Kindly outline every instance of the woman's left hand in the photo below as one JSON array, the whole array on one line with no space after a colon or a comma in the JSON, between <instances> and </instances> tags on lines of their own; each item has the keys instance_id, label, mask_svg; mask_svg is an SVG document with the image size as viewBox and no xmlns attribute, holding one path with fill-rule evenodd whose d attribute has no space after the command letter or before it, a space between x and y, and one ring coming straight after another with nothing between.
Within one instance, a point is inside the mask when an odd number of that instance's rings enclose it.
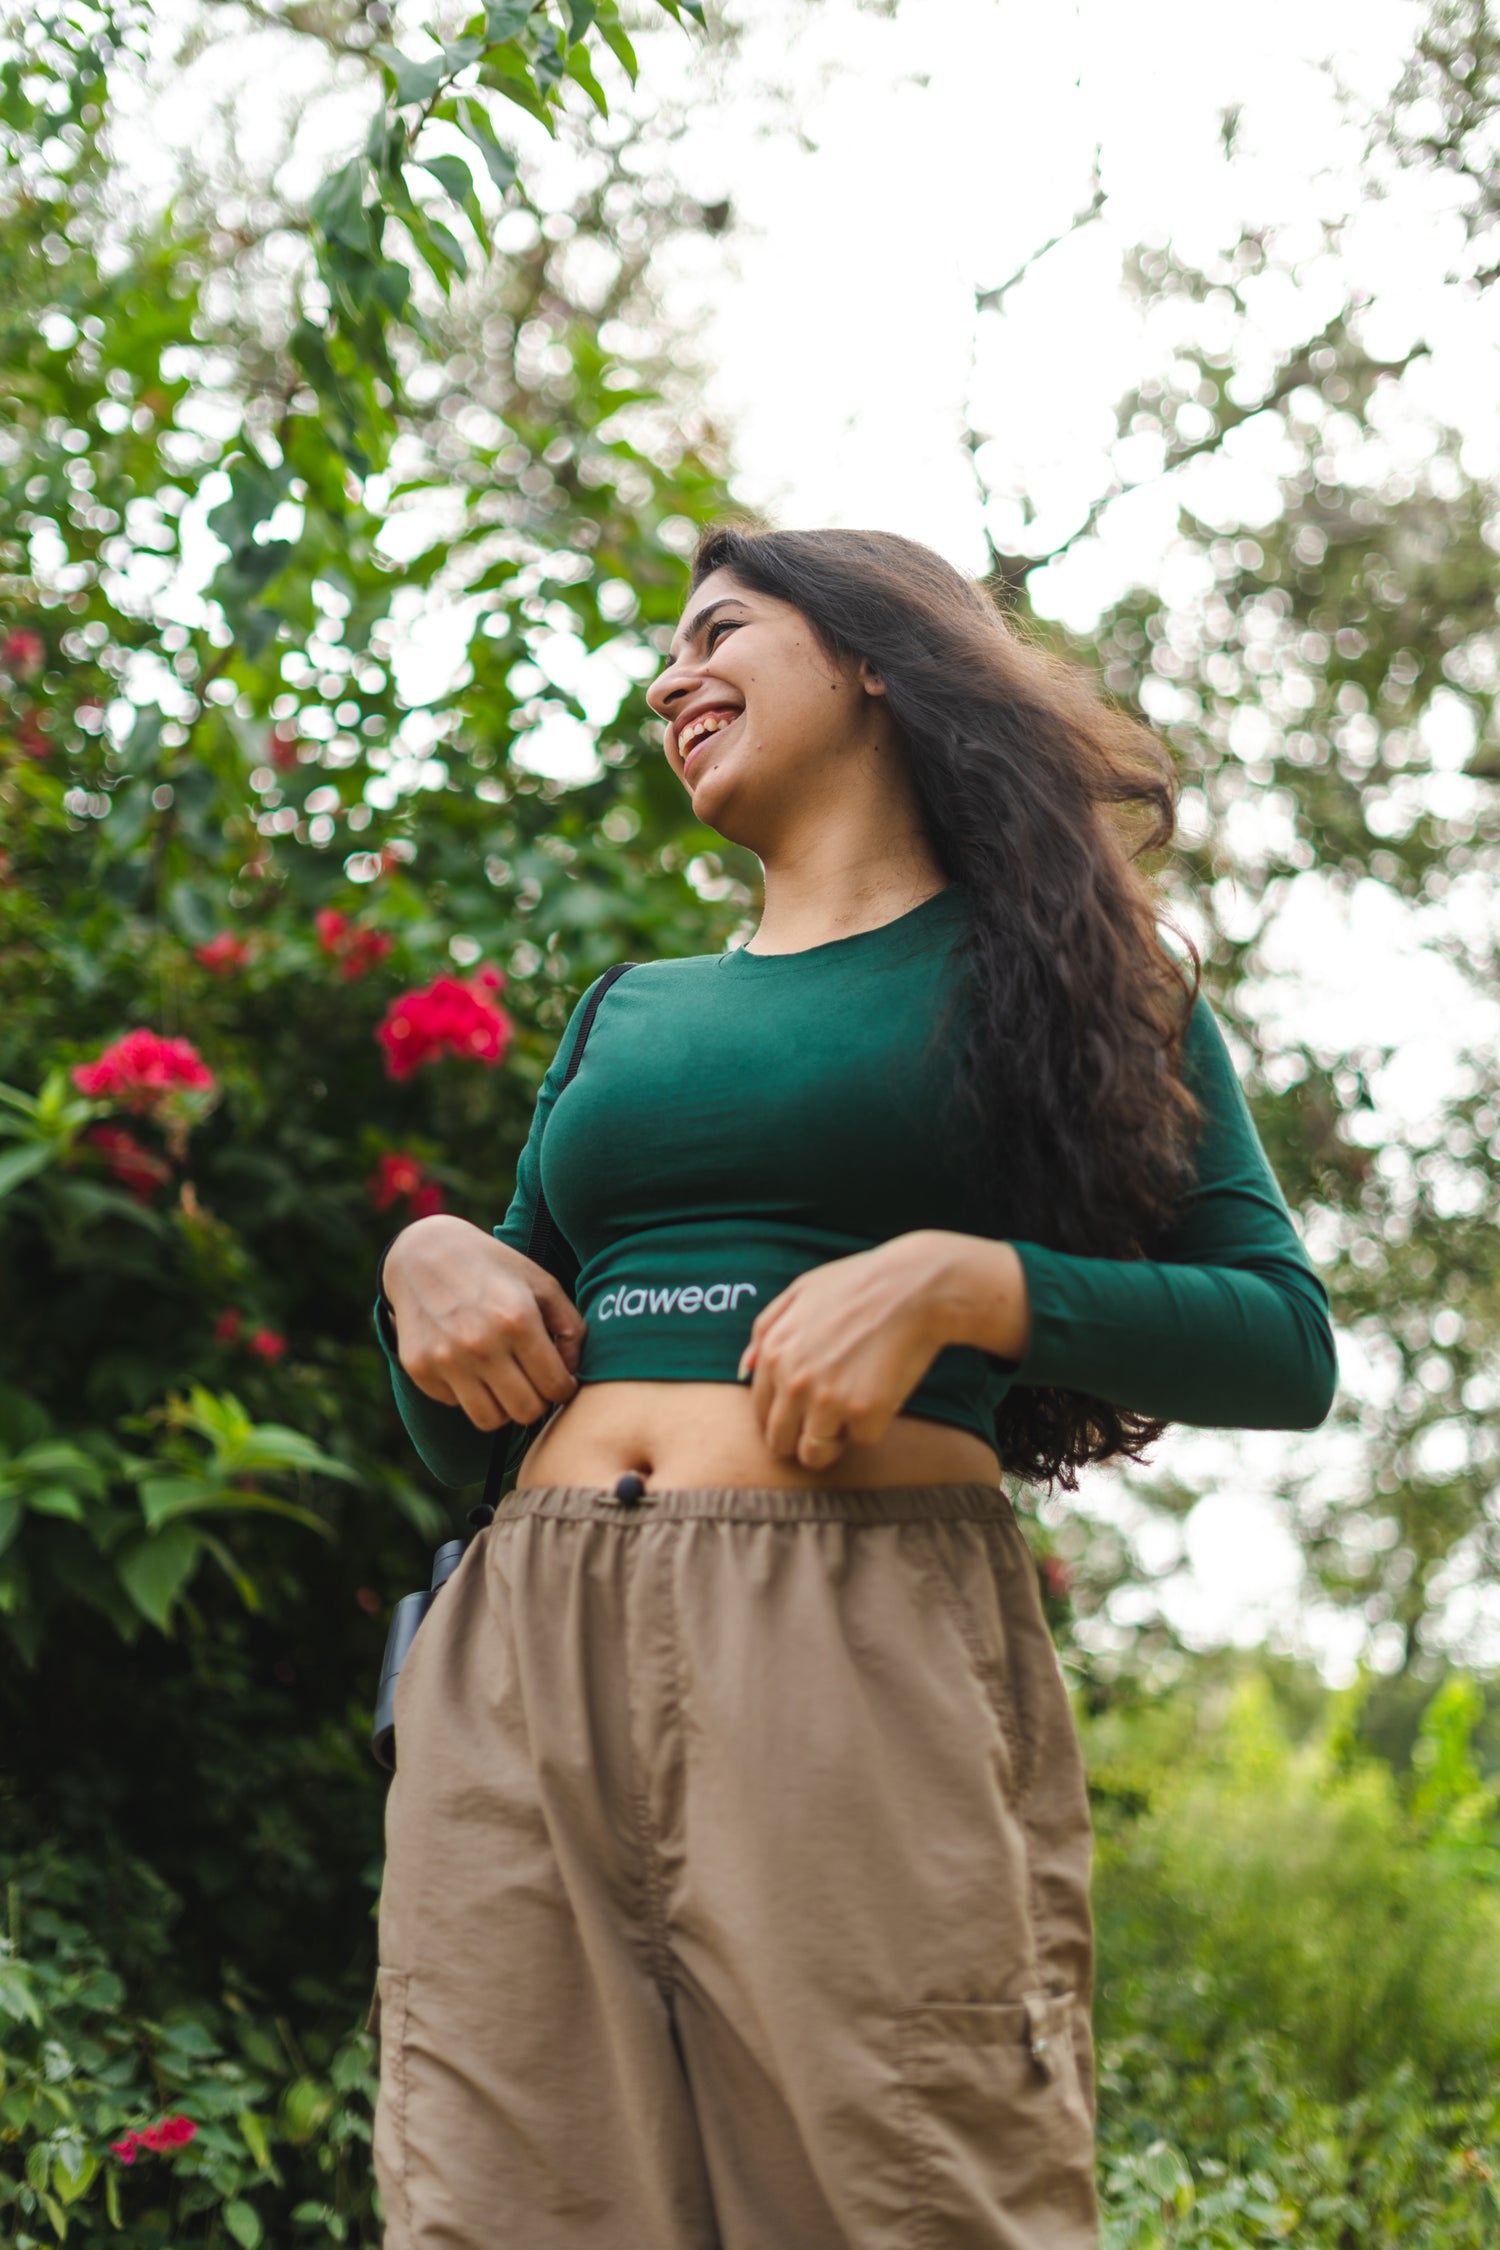
<instances>
[{"instance_id":1,"label":"woman's left hand","mask_svg":"<svg viewBox=\"0 0 1500 2250\"><path fill-rule=\"evenodd\" d=\"M850 1444L877 1444L945 1344L970 1341L1006 1355L1023 1351L1028 1318L1024 1272L1010 1244L934 1230L922 1230L893 1238L875 1249L827 1262L799 1276L756 1316L740 1367L741 1378L752 1369L751 1392L767 1443L775 1453L814 1469L830 1468Z\"/></svg>"}]
</instances>

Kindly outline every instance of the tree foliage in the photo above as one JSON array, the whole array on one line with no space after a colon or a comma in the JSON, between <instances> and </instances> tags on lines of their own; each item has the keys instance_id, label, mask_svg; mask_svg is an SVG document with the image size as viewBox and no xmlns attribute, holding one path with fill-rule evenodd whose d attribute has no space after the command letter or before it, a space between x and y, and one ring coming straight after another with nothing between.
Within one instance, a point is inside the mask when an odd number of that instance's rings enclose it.
<instances>
[{"instance_id":1,"label":"tree foliage","mask_svg":"<svg viewBox=\"0 0 1500 2250\"><path fill-rule=\"evenodd\" d=\"M749 902L752 867L689 819L644 703L695 528L726 503L721 460L651 310L649 268L672 229L708 222L644 174L614 113L635 61L614 6L495 4L433 39L388 38L353 0L255 13L366 85L367 125L304 209L257 180L186 176L160 209L125 208L111 149L115 100L157 53L154 11L77 3L8 21L0 69L0 1794L0 2230L15 2243L371 2242L369 1992L381 1814L366 1717L389 1602L415 1582L447 1517L396 1422L368 1317L378 1247L414 1211L446 1206L489 1225L504 1206L535 1090L573 997L608 962L722 944ZM1297 877L1382 884L1419 906L1494 868L1492 503L1445 432L1406 490L1371 472L1369 449L1403 368L1366 350L1355 309L1289 352L1263 396L1235 386L1232 348L1205 344L1121 408L1122 434L1156 433L1169 474L1266 415L1293 451L1278 516L1258 531L1185 517L1205 572L1196 604L1136 592L1105 623L1105 676L1170 730L1195 791L1182 894L1202 920L1217 995L1254 1057L1258 1115L1353 1333L1388 1370L1387 1390L1348 1407L1369 1471L1359 1495L1301 1518L1326 1585L1401 1629L1414 1655L1455 1556L1488 1571L1495 1327L1492 1057L1429 1147L1371 1145L1364 1102L1381 1060L1280 1045L1252 1001L1266 936ZM1495 2216L1491 2039L1476 2018L1494 1972L1493 1806L1470 1764L1475 1710L1418 1692L1289 1746L1251 1695L1220 1739L1094 1675L1094 1748L1103 1852L1105 2180L1119 2245L1423 2238L1477 2244ZM1442 9L1384 128L1400 161L1430 163L1433 131L1480 196L1494 71L1474 7ZM1248 241L1209 274L1144 254L1139 288L1237 308L1276 245ZM1108 1590L1069 1525L1033 1527L1058 1634ZM507 116L575 150L572 201L538 200ZM1266 1943L1287 1846L1304 1926L1345 1933L1343 1948ZM1436 765L1422 722L1448 698L1474 741L1463 774ZM1467 286L1493 252L1476 200ZM1041 557L997 557L1013 595ZM1385 1970L1370 1932L1404 1932Z\"/></svg>"},{"instance_id":2,"label":"tree foliage","mask_svg":"<svg viewBox=\"0 0 1500 2250\"><path fill-rule=\"evenodd\" d=\"M620 955L695 950L726 932L746 898L666 774L641 691L676 611L683 549L725 496L711 444L654 334L641 279L664 232L684 221L579 121L611 10L489 10L511 33L455 56L414 106L404 64L373 57L371 147L316 197L314 224L259 185L257 226L225 224L193 185L155 217L122 219L109 156L112 88L143 64L144 17L78 8L14 24L0 82L0 391L0 1304L0 1712L10 1944L0 1991L0 2222L8 2240L374 2240L368 2171L370 1896L378 1877L380 1802L366 1719L388 1603L418 1579L447 1515L403 1439L369 1321L375 1254L412 1210L442 1204L488 1225L504 1207L536 1085L580 985ZM586 155L571 208L538 207L504 155L503 100L546 112ZM438 217L417 218L418 172L456 189L443 131L496 137L462 272ZM392 1023L453 1022L452 990L484 1032L483 1053L439 1036L418 1069L395 1069ZM121 2159L109 2147L175 2113L198 2124L192 2143ZM421 668L424 619L460 621L448 658ZM540 771L560 734L578 773L570 786ZM503 175L507 251L486 258ZM365 16L322 16L348 47Z\"/></svg>"},{"instance_id":3,"label":"tree foliage","mask_svg":"<svg viewBox=\"0 0 1500 2250\"><path fill-rule=\"evenodd\" d=\"M1299 1449L1284 1480L1288 1512L1317 1591L1359 1613L1395 1663L1410 1665L1444 1648L1454 1594L1500 1583L1496 1413L1500 1396L1500 1072L1490 1037L1454 1021L1457 1085L1421 1127L1397 1119L1381 1091L1397 1042L1334 1045L1301 1034L1277 984L1283 925L1312 892L1332 904L1374 891L1403 907L1413 939L1454 965L1488 1013L1500 999L1500 738L1499 497L1459 431L1437 421L1418 388L1430 343L1418 333L1395 355L1370 342L1378 302L1357 294L1269 356L1261 304L1296 301L1305 247L1250 229L1201 271L1164 244L1135 251L1126 284L1172 339L1169 358L1118 404L1116 473L1061 544L1044 553L991 552L993 584L1024 609L1038 571L1094 534L1119 498L1162 479L1182 496L1170 592L1145 583L1117 600L1087 644L1108 688L1159 726L1174 747L1184 791L1182 846L1167 882L1200 942L1209 990L1238 1037L1258 1124L1326 1282L1344 1341L1342 1393L1328 1438ZM1373 130L1363 186L1370 195L1395 192L1403 174L1442 174L1461 225L1446 290L1461 305L1492 279L1498 35L1483 3L1435 8L1393 102ZM1275 497L1253 528L1212 506L1216 487L1193 478L1218 457L1274 464ZM1103 1603L1133 1563L1107 1533L1078 1581L1079 1602ZM1131 1489L1179 1516L1201 1495L1166 1477ZM1092 225L1102 207L1097 196L1073 224Z\"/></svg>"}]
</instances>

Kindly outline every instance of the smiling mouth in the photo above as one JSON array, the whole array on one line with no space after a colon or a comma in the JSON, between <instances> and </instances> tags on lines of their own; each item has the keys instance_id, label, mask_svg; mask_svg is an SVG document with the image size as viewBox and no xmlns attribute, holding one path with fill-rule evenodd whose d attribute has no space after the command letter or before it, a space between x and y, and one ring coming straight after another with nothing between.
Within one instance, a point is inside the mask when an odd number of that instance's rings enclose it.
<instances>
[{"instance_id":1,"label":"smiling mouth","mask_svg":"<svg viewBox=\"0 0 1500 2250\"><path fill-rule=\"evenodd\" d=\"M685 771L688 761L699 748L736 722L743 713L726 707L704 712L691 719L677 734L677 747Z\"/></svg>"}]
</instances>

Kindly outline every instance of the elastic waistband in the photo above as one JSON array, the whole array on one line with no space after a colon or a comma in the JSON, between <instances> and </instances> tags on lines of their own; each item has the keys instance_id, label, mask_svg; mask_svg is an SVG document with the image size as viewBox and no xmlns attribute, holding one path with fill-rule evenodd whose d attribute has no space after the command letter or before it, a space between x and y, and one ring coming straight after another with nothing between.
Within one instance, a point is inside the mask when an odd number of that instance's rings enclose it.
<instances>
[{"instance_id":1,"label":"elastic waistband","mask_svg":"<svg viewBox=\"0 0 1500 2250\"><path fill-rule=\"evenodd\" d=\"M533 1516L556 1520L609 1522L626 1526L689 1520L736 1522L881 1524L926 1521L983 1520L1014 1522L1010 1501L998 1487L974 1483L839 1489L796 1487L768 1488L681 1488L644 1492L636 1501L624 1501L609 1487L519 1487L503 1498L496 1512L497 1523Z\"/></svg>"}]
</instances>

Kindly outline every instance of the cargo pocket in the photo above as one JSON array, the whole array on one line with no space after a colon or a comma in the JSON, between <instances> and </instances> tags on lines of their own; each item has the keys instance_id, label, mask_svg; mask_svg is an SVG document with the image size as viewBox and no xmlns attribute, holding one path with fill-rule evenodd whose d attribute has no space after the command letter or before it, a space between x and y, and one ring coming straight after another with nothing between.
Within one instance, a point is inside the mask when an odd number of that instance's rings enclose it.
<instances>
[{"instance_id":1,"label":"cargo pocket","mask_svg":"<svg viewBox=\"0 0 1500 2250\"><path fill-rule=\"evenodd\" d=\"M1073 2021L1073 1994L1032 1994L1013 2004L929 2004L901 2018L901 2071L909 2187L904 2242L908 2250L972 2250L977 2243L1003 2242L1012 2250L1095 2250L1097 2231L1092 2122L1078 2076Z\"/></svg>"},{"instance_id":2,"label":"cargo pocket","mask_svg":"<svg viewBox=\"0 0 1500 2250\"><path fill-rule=\"evenodd\" d=\"M409 1979L407 1973L383 1967L378 1970L376 1995L371 2014L380 2039L380 2071L373 2140L373 2157L385 2218L384 2250L403 2250L411 2236L408 2178L407 2105L408 2079L407 2028Z\"/></svg>"}]
</instances>

